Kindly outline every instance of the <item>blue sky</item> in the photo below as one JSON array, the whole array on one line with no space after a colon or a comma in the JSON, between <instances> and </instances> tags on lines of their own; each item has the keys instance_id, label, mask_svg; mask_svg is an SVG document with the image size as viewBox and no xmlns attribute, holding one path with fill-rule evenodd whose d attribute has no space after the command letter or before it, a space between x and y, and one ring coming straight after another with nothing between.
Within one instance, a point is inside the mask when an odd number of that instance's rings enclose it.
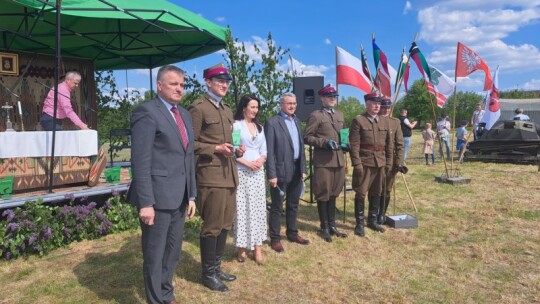
<instances>
[{"instance_id":1,"label":"blue sky","mask_svg":"<svg viewBox=\"0 0 540 304\"><path fill-rule=\"evenodd\" d=\"M454 75L457 41L461 42L477 52L487 63L493 72L500 64L499 85L501 90L515 89L540 90L540 0L462 0L440 1L372 1L347 0L325 1L316 0L232 1L202 0L194 1L168 0L219 25L231 27L233 35L248 46L264 46L269 31L277 45L289 49L294 58L296 71L305 75L323 75L326 83L335 83L335 46L340 47L360 58L360 45L364 46L371 70L374 71L371 41L371 33L375 34L377 44L386 54L391 65L397 68L403 47L407 51L416 33L420 33L417 44L429 63L441 70L453 79ZM223 61L222 53L218 52L207 56L177 64L190 74L196 73L201 76L204 68ZM483 87L483 71L478 71L465 78L458 78L457 90L480 92ZM149 88L148 70L133 70L128 72L129 87L144 91ZM361 99L364 93L355 88L340 84L339 89L341 96L353 96ZM125 87L126 71L118 71L116 76L120 87ZM414 63L411 70L411 81L420 78ZM280 68L290 69L290 61L284 59Z\"/></svg>"}]
</instances>

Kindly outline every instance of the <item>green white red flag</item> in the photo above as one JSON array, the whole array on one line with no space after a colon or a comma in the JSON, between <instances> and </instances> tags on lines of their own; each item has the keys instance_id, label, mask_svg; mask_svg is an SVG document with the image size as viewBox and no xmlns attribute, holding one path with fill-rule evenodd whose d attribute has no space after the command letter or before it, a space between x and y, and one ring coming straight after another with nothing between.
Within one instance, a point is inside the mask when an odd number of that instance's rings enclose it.
<instances>
[{"instance_id":1,"label":"green white red flag","mask_svg":"<svg viewBox=\"0 0 540 304\"><path fill-rule=\"evenodd\" d=\"M361 60L339 47L336 47L337 68L336 72L337 84L343 84L353 86L369 94L373 85L370 79L363 73Z\"/></svg>"},{"instance_id":2,"label":"green white red flag","mask_svg":"<svg viewBox=\"0 0 540 304\"><path fill-rule=\"evenodd\" d=\"M429 79L427 80L431 81L431 76L428 64L424 56L420 51L418 47L415 42L413 42L410 49L409 48L410 58L415 62L420 73L423 77Z\"/></svg>"},{"instance_id":3,"label":"green white red flag","mask_svg":"<svg viewBox=\"0 0 540 304\"><path fill-rule=\"evenodd\" d=\"M428 64L429 69L431 77L431 81L425 78L427 88L429 93L433 94L436 98L438 107L443 108L446 102L448 96L452 94L455 87L455 82L441 71L433 66Z\"/></svg>"},{"instance_id":4,"label":"green white red flag","mask_svg":"<svg viewBox=\"0 0 540 304\"><path fill-rule=\"evenodd\" d=\"M405 51L403 50L401 59L398 68L394 89L395 94L399 93L398 92L398 86L401 81L405 76L406 71L407 73L407 78L408 76L408 70L409 64L407 56L405 55Z\"/></svg>"},{"instance_id":5,"label":"green white red flag","mask_svg":"<svg viewBox=\"0 0 540 304\"><path fill-rule=\"evenodd\" d=\"M458 41L456 60L456 77L465 77L469 75L479 69L485 71L484 92L491 89L493 80L488 66L484 60L475 52L471 49Z\"/></svg>"}]
</instances>

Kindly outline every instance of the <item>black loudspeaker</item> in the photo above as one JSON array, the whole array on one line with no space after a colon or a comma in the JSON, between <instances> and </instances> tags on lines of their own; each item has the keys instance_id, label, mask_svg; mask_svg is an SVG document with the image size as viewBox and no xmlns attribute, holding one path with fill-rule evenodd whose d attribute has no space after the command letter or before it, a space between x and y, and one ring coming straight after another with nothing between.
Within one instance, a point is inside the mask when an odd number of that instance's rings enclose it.
<instances>
[{"instance_id":1,"label":"black loudspeaker","mask_svg":"<svg viewBox=\"0 0 540 304\"><path fill-rule=\"evenodd\" d=\"M318 93L318 91L324 87L324 76L310 76L306 77L293 77L293 92L296 96L298 105L295 113L300 121L307 121L311 112L315 110L320 109L322 106Z\"/></svg>"}]
</instances>

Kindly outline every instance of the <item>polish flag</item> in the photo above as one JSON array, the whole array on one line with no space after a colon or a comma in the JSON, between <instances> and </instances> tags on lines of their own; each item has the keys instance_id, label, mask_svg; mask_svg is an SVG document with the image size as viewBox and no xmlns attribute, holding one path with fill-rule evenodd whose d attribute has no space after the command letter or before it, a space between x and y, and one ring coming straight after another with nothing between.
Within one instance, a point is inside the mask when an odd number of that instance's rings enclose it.
<instances>
[{"instance_id":1,"label":"polish flag","mask_svg":"<svg viewBox=\"0 0 540 304\"><path fill-rule=\"evenodd\" d=\"M360 60L344 50L339 47L336 47L337 69L337 84L341 84L353 86L367 93L371 93L372 84L371 80L362 72L362 64Z\"/></svg>"}]
</instances>

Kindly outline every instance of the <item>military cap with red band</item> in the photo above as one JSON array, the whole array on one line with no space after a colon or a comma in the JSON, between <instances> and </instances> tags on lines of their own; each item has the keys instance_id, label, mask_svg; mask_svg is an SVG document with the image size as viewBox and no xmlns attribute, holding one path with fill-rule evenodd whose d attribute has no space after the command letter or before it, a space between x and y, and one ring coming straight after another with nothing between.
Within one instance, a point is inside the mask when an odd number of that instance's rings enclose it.
<instances>
[{"instance_id":1,"label":"military cap with red band","mask_svg":"<svg viewBox=\"0 0 540 304\"><path fill-rule=\"evenodd\" d=\"M324 97L326 97L339 96L339 95L335 87L332 86L332 84L329 84L327 85L318 91L319 96Z\"/></svg>"},{"instance_id":2,"label":"military cap with red band","mask_svg":"<svg viewBox=\"0 0 540 304\"><path fill-rule=\"evenodd\" d=\"M219 78L219 79L232 80L232 78L227 69L223 64L219 64L208 68L203 71L203 75L204 79Z\"/></svg>"},{"instance_id":3,"label":"military cap with red band","mask_svg":"<svg viewBox=\"0 0 540 304\"><path fill-rule=\"evenodd\" d=\"M391 107L392 103L390 99L390 98L387 97L383 97L383 100L381 102L381 107Z\"/></svg>"},{"instance_id":4,"label":"military cap with red band","mask_svg":"<svg viewBox=\"0 0 540 304\"><path fill-rule=\"evenodd\" d=\"M383 101L383 97L376 92L372 92L364 95L364 99L366 102L369 101L377 102L381 102Z\"/></svg>"}]
</instances>

